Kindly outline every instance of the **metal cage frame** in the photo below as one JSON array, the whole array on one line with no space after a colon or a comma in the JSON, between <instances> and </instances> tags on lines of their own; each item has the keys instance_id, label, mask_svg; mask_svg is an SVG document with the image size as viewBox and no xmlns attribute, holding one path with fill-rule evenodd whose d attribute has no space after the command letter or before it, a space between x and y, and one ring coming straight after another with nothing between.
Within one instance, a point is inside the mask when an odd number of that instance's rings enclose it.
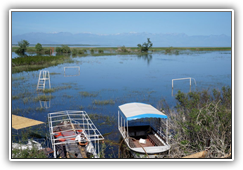
<instances>
[{"instance_id":1,"label":"metal cage frame","mask_svg":"<svg viewBox=\"0 0 243 170\"><path fill-rule=\"evenodd\" d=\"M104 138L97 128L96 127L85 111L78 111L68 110L66 111L61 111L52 113L48 113L48 122L49 126L50 138L54 152L54 158L56 158L56 153L55 146L58 145L62 144L75 143L75 141L71 140L70 139L70 138L74 138L76 136L65 136L66 141L60 142L56 141L58 140L54 138L55 132L52 130L56 127L60 127L60 125L57 125L64 121L69 121L73 125L77 125L81 128L79 129L74 129L77 130L84 130L86 134L86 136L90 142L91 143L91 147L93 147L92 152L95 158L99 158L99 142L100 140L104 140ZM74 130L73 128L70 129L59 132Z\"/></svg>"}]
</instances>

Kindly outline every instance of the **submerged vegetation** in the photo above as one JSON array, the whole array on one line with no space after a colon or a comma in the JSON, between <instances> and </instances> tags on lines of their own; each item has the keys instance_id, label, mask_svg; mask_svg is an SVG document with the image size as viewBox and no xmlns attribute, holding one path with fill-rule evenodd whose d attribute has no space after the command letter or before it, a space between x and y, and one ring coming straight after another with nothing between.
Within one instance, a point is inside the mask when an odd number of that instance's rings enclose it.
<instances>
[{"instance_id":1,"label":"submerged vegetation","mask_svg":"<svg viewBox=\"0 0 243 170\"><path fill-rule=\"evenodd\" d=\"M87 47L73 47L71 48L66 45L62 45L61 47L55 47L56 56L50 55L46 56L40 55L44 53L46 54L50 54L50 47L42 47L42 45L38 43L35 47L27 47L27 45L18 47L12 47L12 51L18 52L21 51L31 52L35 52L39 55L34 56L23 54L17 53L23 57L12 58L12 73L15 73L25 71L32 71L42 69L51 66L61 64L67 62L73 62L70 56L71 54L75 57L80 56L80 57L84 56L84 57L89 55L92 56L117 55L137 54L138 56L145 55L151 55L151 53L159 51L168 54L174 54L179 55L180 50L203 51L220 50L224 51L227 50L231 50L231 47L173 47L152 47L152 44L148 37L148 42L142 45L138 43L138 47L128 47L130 48L124 46L120 47Z\"/></svg>"},{"instance_id":2,"label":"submerged vegetation","mask_svg":"<svg viewBox=\"0 0 243 170\"><path fill-rule=\"evenodd\" d=\"M136 45L139 47L128 47L130 48L124 46L120 47L95 47L90 48L84 47L73 47L71 48L67 45L61 45L61 47L53 47L57 53L56 56L51 55L50 51L50 47L43 47L39 42L33 47L28 47L30 42L23 40L18 43L19 47L12 47L12 51L16 52L21 57L13 58L12 61L12 73L16 73L24 71L33 71L60 64L67 62L73 62L70 56L72 52L73 57L79 56L84 57L89 55L93 56L116 55L116 54L127 55L131 53L136 54L140 56L144 54L151 54L157 51L164 51L165 54L174 54L179 55L179 51L183 50L200 51L224 51L231 50L231 47L152 47L153 45L149 38L148 38L146 43ZM36 56L27 55L26 52L32 53L36 53ZM41 55L43 54L50 54L48 55Z\"/></svg>"},{"instance_id":3,"label":"submerged vegetation","mask_svg":"<svg viewBox=\"0 0 243 170\"><path fill-rule=\"evenodd\" d=\"M231 151L232 137L232 99L231 88L224 87L220 90L207 91L208 90L185 93L179 91L176 95L177 104L175 108L169 108L163 103L160 110L164 110L169 117L169 127L170 141L171 149L167 158L180 158L200 151L205 150L207 141L210 140L209 154L207 154L206 158L219 158L223 157ZM182 50L201 51L230 51L231 47L202 48L200 47L191 48L187 47L183 48L179 47L153 47L152 46L146 51L141 52L141 47L109 47L106 48L102 47L93 48L81 47L72 47L70 52L67 49L60 53L70 53L83 57L88 55L93 56L97 56L123 54L125 55L136 54L138 58L145 59L148 63L151 61L153 52L179 55ZM81 88L77 89L73 88L78 92L76 97L63 93L55 99L59 97L65 100L76 100L77 97L83 101L75 105L73 101L69 108L78 108L81 110L86 109L97 112L98 110L104 111L105 105L114 105L107 108L109 108L128 101L134 96L138 96L137 100L141 101L145 100L151 102L152 95L157 91L147 91L140 94L139 91L134 91L126 98L123 97L121 100L114 98L115 93L111 95L110 100L97 100L106 97L100 95L100 92L80 91ZM42 56L38 54L38 56L25 56L12 59L12 73L36 70L68 62L72 62L70 57L63 55L51 56ZM12 114L22 115L38 113L45 110L44 108L35 106L34 109L26 105L32 102L47 101L54 97L49 94L42 95L38 97L27 91L19 91L13 93L12 97L13 103L25 103L24 107L12 109ZM89 117L94 121L96 121L98 126L104 125L115 126L117 121L115 115L107 115L95 113L89 113ZM15 158L40 158L44 155L35 150L29 151L14 149L12 152ZM72 88L69 82L64 85L50 89L45 89L42 93L52 93L60 90ZM19 77L13 76L12 82L22 88L19 82L27 82L28 78L24 74ZM25 51L35 51L34 47L28 47ZM62 73L50 73L53 75ZM102 146L106 147L103 142ZM46 48L47 52L50 49ZM44 46L42 50L45 50Z\"/></svg>"},{"instance_id":4,"label":"submerged vegetation","mask_svg":"<svg viewBox=\"0 0 243 170\"><path fill-rule=\"evenodd\" d=\"M82 92L79 92L81 96L86 97L95 97L99 94L97 93L91 93L84 91L80 91Z\"/></svg>"},{"instance_id":5,"label":"submerged vegetation","mask_svg":"<svg viewBox=\"0 0 243 170\"><path fill-rule=\"evenodd\" d=\"M107 105L111 104L111 105L115 104L115 101L111 99L109 100L94 100L92 103L96 105Z\"/></svg>"}]
</instances>

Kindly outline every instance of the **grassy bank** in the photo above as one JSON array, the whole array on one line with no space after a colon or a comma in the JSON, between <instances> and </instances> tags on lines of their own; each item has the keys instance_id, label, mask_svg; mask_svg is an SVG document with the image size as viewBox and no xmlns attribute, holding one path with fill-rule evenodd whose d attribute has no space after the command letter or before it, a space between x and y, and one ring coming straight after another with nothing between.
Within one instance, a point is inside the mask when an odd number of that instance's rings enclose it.
<instances>
[{"instance_id":1,"label":"grassy bank","mask_svg":"<svg viewBox=\"0 0 243 170\"><path fill-rule=\"evenodd\" d=\"M179 51L187 50L196 51L230 51L232 47L154 47L150 48L149 53L144 53L140 52L138 47L128 47L122 46L124 47L70 47L70 53L68 53L69 56L65 56L65 52L55 56L43 56L39 55L35 56L29 56L19 57L12 59L12 73L16 73L24 71L33 71L42 69L48 67L53 66L67 62L72 62L71 58L69 57L71 53L73 58L78 57L93 56L97 56L120 55L127 55L134 54L139 55L150 54L154 52L162 51L162 53L169 54L175 54L179 55ZM28 47L26 52L32 53L30 52L35 53L35 47ZM48 51L48 48L50 51L50 47L42 47L45 49L42 51ZM12 47L12 51L14 51L18 49L18 47ZM54 51L56 51L56 47L55 46Z\"/></svg>"},{"instance_id":2,"label":"grassy bank","mask_svg":"<svg viewBox=\"0 0 243 170\"><path fill-rule=\"evenodd\" d=\"M172 47L175 50L184 50L201 51L230 51L231 49L231 47ZM93 49L95 51L103 50L107 51L116 51L122 48L120 47L74 47L70 46L71 49L84 50L89 50ZM165 50L171 47L152 47L149 49L152 51L156 51ZM139 48L137 47L127 47L125 48L129 49L134 52L139 51ZM34 52L36 51L35 47L28 47L27 50L27 52ZM19 48L17 47L12 47L12 52L16 51ZM50 47L43 47L44 50L50 50ZM54 51L56 51L56 47L54 47Z\"/></svg>"},{"instance_id":3,"label":"grassy bank","mask_svg":"<svg viewBox=\"0 0 243 170\"><path fill-rule=\"evenodd\" d=\"M148 50L152 51L156 51L167 50L165 49L171 48L175 50L184 50L201 51L230 51L231 49L231 47L152 47ZM76 48L90 50L90 49L99 50L109 50L107 51L114 50L112 51L117 50L118 50L118 52L121 47L87 47L89 48L85 47L73 47L71 48ZM127 47L125 48L129 49L134 52L138 52L139 50L139 48L137 47Z\"/></svg>"},{"instance_id":4,"label":"grassy bank","mask_svg":"<svg viewBox=\"0 0 243 170\"><path fill-rule=\"evenodd\" d=\"M199 51L230 51L231 49L231 47L155 47L151 48L151 50L156 51L166 50L170 49L175 50L184 50Z\"/></svg>"},{"instance_id":5,"label":"grassy bank","mask_svg":"<svg viewBox=\"0 0 243 170\"><path fill-rule=\"evenodd\" d=\"M72 62L70 58L71 57L63 56L27 56L23 57L20 57L12 59L12 73L15 73L25 71L33 71L41 69L48 67L53 66L64 63L65 62Z\"/></svg>"}]
</instances>

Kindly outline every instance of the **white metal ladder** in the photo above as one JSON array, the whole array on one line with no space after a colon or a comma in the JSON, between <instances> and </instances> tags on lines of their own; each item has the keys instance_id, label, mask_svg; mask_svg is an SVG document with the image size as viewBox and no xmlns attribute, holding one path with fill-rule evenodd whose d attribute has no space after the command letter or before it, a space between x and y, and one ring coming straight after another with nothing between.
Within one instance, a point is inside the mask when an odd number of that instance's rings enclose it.
<instances>
[{"instance_id":1,"label":"white metal ladder","mask_svg":"<svg viewBox=\"0 0 243 170\"><path fill-rule=\"evenodd\" d=\"M37 90L44 90L45 89L45 85L46 83L44 82L49 81L49 88L51 88L50 80L50 76L49 71L45 71L41 70L39 74L39 77L37 86Z\"/></svg>"}]
</instances>

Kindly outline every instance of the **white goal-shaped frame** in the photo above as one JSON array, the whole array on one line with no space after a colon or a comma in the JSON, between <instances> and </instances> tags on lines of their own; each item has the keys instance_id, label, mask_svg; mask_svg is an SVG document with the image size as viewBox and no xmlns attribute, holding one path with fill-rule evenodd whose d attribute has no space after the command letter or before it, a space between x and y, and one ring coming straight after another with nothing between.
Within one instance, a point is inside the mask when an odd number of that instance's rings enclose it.
<instances>
[{"instance_id":1,"label":"white goal-shaped frame","mask_svg":"<svg viewBox=\"0 0 243 170\"><path fill-rule=\"evenodd\" d=\"M69 67L64 67L64 77L78 76L80 75L80 67L78 66L67 66ZM67 75L66 73L66 69L77 69L77 71L78 69L77 74L71 75Z\"/></svg>"}]
</instances>

